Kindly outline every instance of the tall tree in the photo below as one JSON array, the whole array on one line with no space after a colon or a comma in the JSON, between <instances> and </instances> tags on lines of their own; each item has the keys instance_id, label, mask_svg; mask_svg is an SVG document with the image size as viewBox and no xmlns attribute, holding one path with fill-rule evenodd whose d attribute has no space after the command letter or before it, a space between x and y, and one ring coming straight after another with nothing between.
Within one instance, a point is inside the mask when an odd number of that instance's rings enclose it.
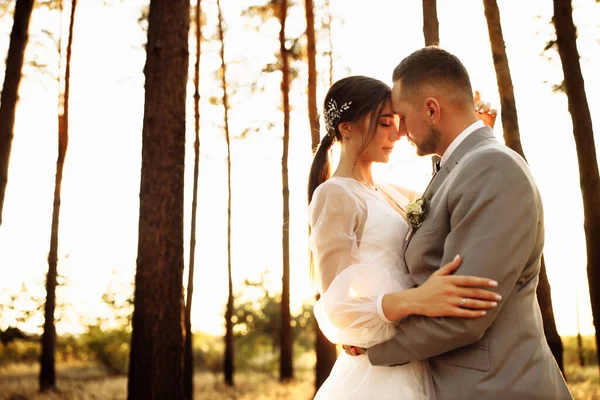
<instances>
[{"instance_id":1,"label":"tall tree","mask_svg":"<svg viewBox=\"0 0 600 400\"><path fill-rule=\"evenodd\" d=\"M13 24L6 63L5 77L0 98L0 225L1 227L3 208L8 176L8 168L12 144L15 117L19 86L21 81L25 50L28 40L28 34L32 11L34 6L34 0L17 0L15 7Z\"/></svg>"},{"instance_id":2,"label":"tall tree","mask_svg":"<svg viewBox=\"0 0 600 400\"><path fill-rule=\"evenodd\" d=\"M220 72L222 87L222 102L224 113L224 126L227 149L227 170L228 192L227 217L227 247L228 269L228 298L225 317L226 321L225 350L224 369L225 381L228 386L233 386L234 382L234 354L233 331L234 303L232 276L231 249L231 140L229 126L229 106L227 76L227 69L225 59L225 48L223 18L220 0L217 0L218 12L218 31L219 39L221 43L220 54L221 61Z\"/></svg>"},{"instance_id":3,"label":"tall tree","mask_svg":"<svg viewBox=\"0 0 600 400\"><path fill-rule=\"evenodd\" d=\"M50 246L48 260L48 270L46 280L46 301L44 307L44 324L41 345L39 385L41 391L45 391L56 387L55 370L55 348L56 342L55 319L56 299L58 251L58 239L61 198L61 192L64 164L68 145L70 82L71 59L73 38L73 33L77 0L71 0L70 18L67 41L64 79L60 79L62 73L60 65L62 60L62 38L59 39L59 83L58 116L58 151L51 228ZM63 9L61 4L60 14L62 19Z\"/></svg>"},{"instance_id":4,"label":"tall tree","mask_svg":"<svg viewBox=\"0 0 600 400\"><path fill-rule=\"evenodd\" d=\"M320 131L317 108L317 80L316 57L315 21L314 14L314 7L313 0L305 0L306 29L307 45L308 82L308 112L311 135L311 147L314 154L320 142Z\"/></svg>"},{"instance_id":5,"label":"tall tree","mask_svg":"<svg viewBox=\"0 0 600 400\"><path fill-rule=\"evenodd\" d=\"M329 66L329 85L330 87L334 84L333 80L334 78L333 73L334 69L333 64L333 50L332 27L332 17L330 5L330 0L325 0L325 4L324 11L326 13L324 27L326 30L328 37L328 46L329 44L328 50L325 54L328 56Z\"/></svg>"},{"instance_id":6,"label":"tall tree","mask_svg":"<svg viewBox=\"0 0 600 400\"><path fill-rule=\"evenodd\" d=\"M191 217L190 250L185 315L185 344L184 367L184 398L190 400L194 398L194 390L193 379L194 373L193 350L193 335L191 327L191 315L193 294L195 261L197 212L198 186L200 145L200 96L199 92L200 84L200 66L201 44L201 0L196 0L195 17L195 31L196 47L194 83L194 127L195 131L194 152L194 164L193 193Z\"/></svg>"},{"instance_id":7,"label":"tall tree","mask_svg":"<svg viewBox=\"0 0 600 400\"><path fill-rule=\"evenodd\" d=\"M293 378L293 348L290 306L290 246L289 193L288 158L290 127L290 103L289 96L290 84L289 51L286 46L286 38L285 31L287 18L288 0L279 0L279 12L280 30L279 35L281 68L282 76L281 87L284 119L283 124L282 180L283 204L282 242L283 258L282 292L281 313L281 327L280 336L281 344L280 367L280 380L284 382Z\"/></svg>"},{"instance_id":8,"label":"tall tree","mask_svg":"<svg viewBox=\"0 0 600 400\"><path fill-rule=\"evenodd\" d=\"M148 23L147 59L144 70L145 78L145 101L142 140L142 162L140 190L139 238L135 286L128 388L128 399L183 399L183 384L182 375L184 346L183 327L183 247L184 176L186 101L186 89L189 62L188 41L190 18L189 0L150 0Z\"/></svg>"},{"instance_id":9,"label":"tall tree","mask_svg":"<svg viewBox=\"0 0 600 400\"><path fill-rule=\"evenodd\" d=\"M317 112L317 80L315 26L314 7L313 0L305 0L305 6L307 30L306 29L307 41L308 79L308 112L311 134L311 147L314 154L320 142L320 125ZM315 349L316 355L315 378L315 388L317 391L329 375L336 360L336 346L327 339L320 329L317 323L315 323ZM326 15L324 19L324 25L328 31L329 39L331 39L330 28L331 30L331 18L328 1L326 0ZM333 84L332 79L333 72L332 51L330 47L328 53L330 62L329 69L330 84ZM317 294L317 301L320 296Z\"/></svg>"},{"instance_id":10,"label":"tall tree","mask_svg":"<svg viewBox=\"0 0 600 400\"><path fill-rule=\"evenodd\" d=\"M502 124L504 133L504 140L506 145L526 159L521 143L515 98L513 87L501 24L499 9L496 0L484 0L484 11L487 22L490 41L500 99ZM541 311L546 339L560 369L564 374L563 361L563 347L561 338L557 331L553 310L551 292L545 266L544 257L542 256L541 268L537 290L537 296Z\"/></svg>"},{"instance_id":11,"label":"tall tree","mask_svg":"<svg viewBox=\"0 0 600 400\"><path fill-rule=\"evenodd\" d=\"M577 153L584 212L584 228L586 237L587 257L587 272L592 312L596 335L597 358L600 362L600 245L600 191L600 179L591 117L586 95L584 81L581 70L578 51L576 41L577 37L576 28L573 21L573 10L571 0L554 0L554 16L553 21L556 29L557 45L564 75L564 87L568 100L568 108L571 115L574 136Z\"/></svg>"},{"instance_id":12,"label":"tall tree","mask_svg":"<svg viewBox=\"0 0 600 400\"><path fill-rule=\"evenodd\" d=\"M423 28L424 38L426 46L439 45L440 41L439 36L439 24L437 14L437 0L422 0ZM434 154L431 158L432 162L432 169L435 170L435 165L442 159L438 156Z\"/></svg>"},{"instance_id":13,"label":"tall tree","mask_svg":"<svg viewBox=\"0 0 600 400\"><path fill-rule=\"evenodd\" d=\"M422 0L423 16L423 30L425 41L425 46L435 45L439 44L439 25L437 15L437 9L436 0Z\"/></svg>"}]
</instances>

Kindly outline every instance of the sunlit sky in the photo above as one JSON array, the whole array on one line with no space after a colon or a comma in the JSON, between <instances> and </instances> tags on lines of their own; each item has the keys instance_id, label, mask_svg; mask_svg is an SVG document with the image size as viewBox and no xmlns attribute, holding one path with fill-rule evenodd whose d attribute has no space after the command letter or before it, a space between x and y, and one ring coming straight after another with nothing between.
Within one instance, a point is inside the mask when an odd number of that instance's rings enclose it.
<instances>
[{"instance_id":1,"label":"sunlit sky","mask_svg":"<svg viewBox=\"0 0 600 400\"><path fill-rule=\"evenodd\" d=\"M145 1L131 0L106 6L102 0L85 0L78 5L72 59L70 136L63 183L59 244L59 273L66 277L67 286L60 290L58 300L72 305L56 326L59 332L80 332L87 318L107 313L100 300L113 278L124 284L133 280L136 265L143 100L144 33L137 20ZM543 196L546 214L546 259L559 334L576 334L578 299L582 333L593 333L585 269L586 264L582 206L575 149L565 94L552 92L552 85L561 82L562 74L559 58L553 51L541 55L546 42L553 37L551 0L518 1L498 0L516 98L524 150ZM256 279L267 269L275 291L281 276L281 143L282 115L280 110L279 73L261 74L264 65L275 61L279 26L276 20L263 24L259 32L241 11L256 1L224 2L231 102L232 157L233 179L232 233L234 289L241 293L244 279ZM22 81L0 238L0 302L4 302L26 281L31 291L42 296L48 254L57 145L56 102L56 50L41 30L59 31L59 14L35 9L26 60L49 65L45 71L28 66ZM216 333L223 332L223 312L227 293L226 224L227 206L225 149L221 107L209 103L209 98L220 94L214 72L219 67L218 44L213 41L216 22L214 3L205 0L206 22L201 75L201 155L193 329ZM333 22L334 80L352 74L370 75L391 84L391 71L403 57L423 45L421 0L363 2L358 0L331 0ZM291 91L292 110L290 151L292 300L295 308L312 295L307 270L306 180L311 160L309 127L306 109L306 66L295 64L301 69ZM460 56L470 73L473 83L494 106L500 106L482 1L462 0L459 13L453 0L438 0L441 46ZM591 0L575 0L574 5L579 34L579 49L590 109L598 133L600 97L600 26L600 5ZM404 141L389 164L377 166L376 177L422 190L430 177L429 160L417 158L410 146ZM186 262L187 266L193 165L193 84L190 79L186 165ZM288 37L293 38L304 33L304 8L290 9ZM12 22L11 14L0 20L0 54L6 54ZM328 84L326 59L318 59L320 104ZM14 324L13 314L0 315L0 329ZM495 128L498 137L503 136L500 117ZM324 51L328 44L321 39L317 51ZM238 137L247 129L250 133L243 140Z\"/></svg>"}]
</instances>

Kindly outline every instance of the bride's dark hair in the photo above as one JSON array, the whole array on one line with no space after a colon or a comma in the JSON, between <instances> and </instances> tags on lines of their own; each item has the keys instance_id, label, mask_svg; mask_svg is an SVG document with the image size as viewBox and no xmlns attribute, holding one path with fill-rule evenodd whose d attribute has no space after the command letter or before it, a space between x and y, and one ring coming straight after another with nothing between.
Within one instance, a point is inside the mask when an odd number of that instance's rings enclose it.
<instances>
[{"instance_id":1,"label":"bride's dark hair","mask_svg":"<svg viewBox=\"0 0 600 400\"><path fill-rule=\"evenodd\" d=\"M317 187L330 177L331 171L328 153L334 142L343 140L338 125L342 122L349 122L354 123L362 121L369 113L371 117L368 131L364 133L362 146L359 150L357 157L361 154L371 141L376 129L378 121L387 102L390 101L391 91L390 87L381 81L373 78L362 76L351 76L342 79L333 84L326 95L324 102L324 111L326 131L314 156L310 172L308 186L308 201L311 202L313 194Z\"/></svg>"}]
</instances>

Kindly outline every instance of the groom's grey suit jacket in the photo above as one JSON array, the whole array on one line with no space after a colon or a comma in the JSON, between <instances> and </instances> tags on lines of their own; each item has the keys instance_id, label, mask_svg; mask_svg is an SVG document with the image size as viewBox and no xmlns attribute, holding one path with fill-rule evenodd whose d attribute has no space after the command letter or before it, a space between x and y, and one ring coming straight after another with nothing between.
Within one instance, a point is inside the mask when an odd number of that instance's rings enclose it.
<instances>
[{"instance_id":1,"label":"groom's grey suit jacket","mask_svg":"<svg viewBox=\"0 0 600 400\"><path fill-rule=\"evenodd\" d=\"M431 367L437 400L454 399L512 399L572 399L569 391L546 342L536 292L544 239L543 209L539 193L526 162L516 153L498 142L490 128L484 127L470 134L454 151L434 178L423 196L430 197L429 210L421 227L409 234L404 242L405 260L416 285L422 285L433 272L459 254L463 260L456 274L481 276L498 280L499 286L495 289L503 298L496 308L489 310L486 316L474 319L458 318L432 318L412 316L398 323L395 338L367 350L372 365L393 365L428 359Z\"/></svg>"}]
</instances>

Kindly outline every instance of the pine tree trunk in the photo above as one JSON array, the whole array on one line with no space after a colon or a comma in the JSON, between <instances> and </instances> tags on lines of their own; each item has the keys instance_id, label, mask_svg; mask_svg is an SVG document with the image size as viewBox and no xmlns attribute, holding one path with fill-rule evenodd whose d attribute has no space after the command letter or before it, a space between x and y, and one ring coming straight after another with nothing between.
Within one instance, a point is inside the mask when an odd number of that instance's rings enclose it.
<instances>
[{"instance_id":1,"label":"pine tree trunk","mask_svg":"<svg viewBox=\"0 0 600 400\"><path fill-rule=\"evenodd\" d=\"M423 30L425 41L425 46L435 45L439 44L439 25L437 15L437 9L436 0L422 0L423 14Z\"/></svg>"},{"instance_id":2,"label":"pine tree trunk","mask_svg":"<svg viewBox=\"0 0 600 400\"><path fill-rule=\"evenodd\" d=\"M183 321L183 246L184 174L186 106L186 88L188 73L188 58L189 2L184 0L151 0L149 8L145 92L140 193L139 236L132 330L128 391L128 399L158 400L183 398L183 362L184 344Z\"/></svg>"},{"instance_id":3,"label":"pine tree trunk","mask_svg":"<svg viewBox=\"0 0 600 400\"><path fill-rule=\"evenodd\" d=\"M437 0L422 0L423 25L423 29L425 44L426 46L437 45L439 44L439 24L437 16ZM438 155L431 156L432 168L432 173L435 172L435 165L442 159Z\"/></svg>"},{"instance_id":4,"label":"pine tree trunk","mask_svg":"<svg viewBox=\"0 0 600 400\"><path fill-rule=\"evenodd\" d=\"M496 0L483 0L488 29L500 97L501 115L504 136L504 140L506 145L524 157L524 153L521 145L516 106L511 76L503 36L498 6Z\"/></svg>"},{"instance_id":5,"label":"pine tree trunk","mask_svg":"<svg viewBox=\"0 0 600 400\"><path fill-rule=\"evenodd\" d=\"M577 36L572 14L572 5L570 0L554 0L554 21L557 38L557 44L564 75L564 84L568 100L568 107L572 118L573 130L577 153L584 212L584 228L586 236L587 258L587 272L591 305L596 336L597 356L600 362L600 245L600 179L591 116L586 96L584 83L579 60L579 55L576 43Z\"/></svg>"},{"instance_id":6,"label":"pine tree trunk","mask_svg":"<svg viewBox=\"0 0 600 400\"><path fill-rule=\"evenodd\" d=\"M231 143L229 127L229 106L227 88L227 71L225 59L225 49L223 20L221 6L219 0L217 0L218 12L218 29L219 39L221 43L220 55L221 61L222 97L222 101L224 112L224 122L227 151L227 180L228 184L227 231L227 247L228 269L228 298L226 312L225 358L224 361L224 367L225 383L229 386L234 386L234 352L233 333L234 299L232 279L231 248L231 196L232 192L231 187Z\"/></svg>"},{"instance_id":7,"label":"pine tree trunk","mask_svg":"<svg viewBox=\"0 0 600 400\"><path fill-rule=\"evenodd\" d=\"M557 331L553 308L551 293L551 288L548 280L543 254L542 256L538 287L537 286L536 293L542 316L545 338L560 370L566 378L564 367L564 350L562 340Z\"/></svg>"},{"instance_id":8,"label":"pine tree trunk","mask_svg":"<svg viewBox=\"0 0 600 400\"><path fill-rule=\"evenodd\" d=\"M191 217L190 251L189 262L188 279L185 314L185 344L184 367L184 399L191 400L194 398L194 386L193 382L194 372L193 341L193 335L191 327L191 316L194 282L195 257L196 243L197 209L198 189L199 164L200 144L200 112L199 107L200 97L199 93L200 79L201 30L201 0L197 0L195 14L196 42L195 74L194 79L195 92L194 93L194 119L195 125L194 162L193 193Z\"/></svg>"},{"instance_id":9,"label":"pine tree trunk","mask_svg":"<svg viewBox=\"0 0 600 400\"><path fill-rule=\"evenodd\" d=\"M314 154L320 142L320 125L317 113L317 100L316 96L317 86L316 55L315 33L314 26L314 4L312 0L306 0L307 40L307 51L309 72L308 87L308 110L312 142L311 147ZM314 323L316 360L315 373L315 388L317 391L329 375L337 357L335 344L332 343L323 335L315 319ZM330 85L333 84L333 61L331 44L331 17L329 9L329 2L326 0L326 11L327 13L325 25L329 35L329 71Z\"/></svg>"},{"instance_id":10,"label":"pine tree trunk","mask_svg":"<svg viewBox=\"0 0 600 400\"><path fill-rule=\"evenodd\" d=\"M334 365L337 358L337 352L336 345L328 340L320 329L316 320L314 321L316 336L316 357L315 380L315 389L317 392L328 377ZM316 294L316 300L319 300L320 295ZM314 315L310 318L315 318Z\"/></svg>"},{"instance_id":11,"label":"pine tree trunk","mask_svg":"<svg viewBox=\"0 0 600 400\"><path fill-rule=\"evenodd\" d=\"M496 0L484 0L484 9L487 22L489 35L500 98L502 124L504 133L505 144L526 159L521 143L517 112L512 80L505 48L498 6ZM542 255L541 268L537 290L537 296L541 311L546 339L559 367L564 375L563 360L563 347L561 338L557 331L553 310L550 285L547 277L544 259Z\"/></svg>"},{"instance_id":12,"label":"pine tree trunk","mask_svg":"<svg viewBox=\"0 0 600 400\"><path fill-rule=\"evenodd\" d=\"M289 252L290 248L289 235L290 224L289 215L289 193L288 160L290 113L289 91L290 85L289 60L289 55L285 43L285 32L288 4L287 0L281 0L279 4L280 6L280 13L279 17L281 26L279 35L280 43L282 78L281 87L283 102L284 125L283 136L282 173L283 215L282 236L283 264L282 289L280 341L281 345L280 368L280 381L286 381L293 378L293 348L290 310L290 263Z\"/></svg>"},{"instance_id":13,"label":"pine tree trunk","mask_svg":"<svg viewBox=\"0 0 600 400\"><path fill-rule=\"evenodd\" d=\"M72 0L68 36L66 56L66 64L64 80L64 92L59 94L59 110L62 109L58 116L58 152L52 215L50 247L48 259L48 271L46 279L46 302L44 308L44 326L41 341L41 347L39 385L40 391L45 391L56 388L55 365L55 356L56 334L54 316L56 305L56 298L58 250L58 238L60 215L61 189L65 159L68 145L70 82L70 76L72 45L73 40L74 20L77 4L77 0ZM62 53L60 49L58 58L62 58Z\"/></svg>"},{"instance_id":14,"label":"pine tree trunk","mask_svg":"<svg viewBox=\"0 0 600 400\"><path fill-rule=\"evenodd\" d=\"M305 0L305 6L307 30L306 29L307 43L308 79L308 111L311 134L311 147L314 154L320 142L320 130L317 107L317 81L316 58L315 24L314 15L314 9L313 0Z\"/></svg>"},{"instance_id":15,"label":"pine tree trunk","mask_svg":"<svg viewBox=\"0 0 600 400\"><path fill-rule=\"evenodd\" d=\"M330 88L333 85L334 81L333 53L332 27L331 22L332 24L332 16L330 6L330 0L325 0L326 23L324 23L324 27L327 31L328 37L328 41L329 49L327 53L329 64L329 84Z\"/></svg>"},{"instance_id":16,"label":"pine tree trunk","mask_svg":"<svg viewBox=\"0 0 600 400\"><path fill-rule=\"evenodd\" d=\"M0 98L0 225L1 227L4 201L8 176L8 168L14 132L14 125L19 86L22 78L22 69L24 61L24 55L28 39L28 34L32 11L34 4L34 0L17 0L14 13L14 18L6 64L5 77Z\"/></svg>"}]
</instances>

